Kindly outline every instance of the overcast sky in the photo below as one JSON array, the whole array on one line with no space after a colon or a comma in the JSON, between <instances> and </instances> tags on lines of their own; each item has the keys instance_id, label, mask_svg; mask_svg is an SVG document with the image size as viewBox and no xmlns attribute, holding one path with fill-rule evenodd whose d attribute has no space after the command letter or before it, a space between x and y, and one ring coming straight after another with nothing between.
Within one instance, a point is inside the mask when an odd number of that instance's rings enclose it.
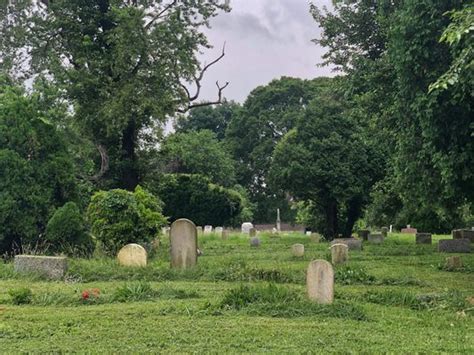
<instances>
[{"instance_id":1,"label":"overcast sky","mask_svg":"<svg viewBox=\"0 0 474 355\"><path fill-rule=\"evenodd\" d=\"M202 55L202 62L210 62L219 55L224 42L226 42L226 56L218 63L210 68L203 83L201 98L207 100L215 100L217 92L214 81L218 80L222 83L229 81L229 85L224 92L225 97L239 102L243 102L251 90L260 85L265 85L273 79L288 76L307 78L331 75L331 69L326 67L317 67L316 64L321 62L321 55L326 51L310 41L318 36L320 31L309 11L309 0L230 0L232 11L228 13L221 13L211 21L212 28L206 31L209 41L214 47ZM312 0L318 7L331 4L331 0Z\"/></svg>"}]
</instances>

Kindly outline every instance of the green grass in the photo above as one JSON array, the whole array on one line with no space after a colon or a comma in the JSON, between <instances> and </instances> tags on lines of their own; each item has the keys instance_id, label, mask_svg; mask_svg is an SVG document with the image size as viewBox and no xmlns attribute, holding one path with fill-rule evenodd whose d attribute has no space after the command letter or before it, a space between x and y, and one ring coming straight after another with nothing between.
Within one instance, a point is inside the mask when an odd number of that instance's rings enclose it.
<instances>
[{"instance_id":1,"label":"green grass","mask_svg":"<svg viewBox=\"0 0 474 355\"><path fill-rule=\"evenodd\" d=\"M433 236L433 246L415 245L414 236L391 234L383 245L364 245L363 251L351 251L349 263L336 268L335 304L323 306L308 302L305 293L305 270L312 259L328 259L328 243L315 244L302 234L289 234L275 239L263 234L261 248L251 248L247 237L235 235L224 241L213 235L200 237L199 245L205 254L199 258L198 266L192 270L178 271L169 269L168 240L163 237L160 249L146 268L119 267L114 259L72 259L65 281L47 281L36 275L16 275L11 263L0 264L0 348L2 352L173 352L184 353L261 352L284 353L319 352L391 352L400 353L423 352L474 353L474 254L461 255L465 266L459 270L443 270L445 255L436 252L436 241L447 236ZM301 258L291 257L290 246L295 243L305 244L306 255ZM84 290L91 296L83 298Z\"/></svg>"}]
</instances>

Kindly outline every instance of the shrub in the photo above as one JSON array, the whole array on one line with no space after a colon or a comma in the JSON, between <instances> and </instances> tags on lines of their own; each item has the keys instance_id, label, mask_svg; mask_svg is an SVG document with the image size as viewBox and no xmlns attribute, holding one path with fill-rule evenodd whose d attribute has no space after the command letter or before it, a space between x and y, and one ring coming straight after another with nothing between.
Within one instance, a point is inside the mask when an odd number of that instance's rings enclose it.
<instances>
[{"instance_id":1,"label":"shrub","mask_svg":"<svg viewBox=\"0 0 474 355\"><path fill-rule=\"evenodd\" d=\"M117 189L106 191L100 191L93 195L91 202L88 208L87 215L91 225L91 230L93 234L101 244L105 252L111 254L115 254L119 248L128 243L142 243L151 242L158 234L162 226L166 225L166 219L162 214L161 202L158 198L138 186L133 193L128 191Z\"/></svg>"},{"instance_id":2,"label":"shrub","mask_svg":"<svg viewBox=\"0 0 474 355\"><path fill-rule=\"evenodd\" d=\"M93 242L90 236L86 231L85 222L81 213L77 205L73 202L68 202L54 213L47 225L46 230L46 241L49 245L48 250L52 252L63 252L67 254L75 254L75 252L82 252L89 255L93 250Z\"/></svg>"},{"instance_id":3,"label":"shrub","mask_svg":"<svg viewBox=\"0 0 474 355\"><path fill-rule=\"evenodd\" d=\"M29 288L23 287L22 288L12 289L11 288L8 292L11 297L12 301L13 304L18 305L24 304L28 304L31 302L32 298L32 292Z\"/></svg>"}]
</instances>

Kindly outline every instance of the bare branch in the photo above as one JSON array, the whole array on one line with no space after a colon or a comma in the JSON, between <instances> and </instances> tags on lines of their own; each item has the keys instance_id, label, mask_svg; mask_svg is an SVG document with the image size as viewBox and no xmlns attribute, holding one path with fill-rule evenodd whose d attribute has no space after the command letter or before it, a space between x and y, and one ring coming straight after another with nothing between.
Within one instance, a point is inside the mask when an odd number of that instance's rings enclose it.
<instances>
[{"instance_id":1,"label":"bare branch","mask_svg":"<svg viewBox=\"0 0 474 355\"><path fill-rule=\"evenodd\" d=\"M193 108L207 106L221 104L222 102L222 93L225 88L229 85L229 82L227 82L222 86L220 86L218 81L216 81L216 85L218 89L218 97L216 101L209 101L192 104L190 101L190 103L186 108L177 110L180 113L184 113Z\"/></svg>"},{"instance_id":2,"label":"bare branch","mask_svg":"<svg viewBox=\"0 0 474 355\"><path fill-rule=\"evenodd\" d=\"M90 178L91 180L96 181L98 180L108 171L109 167L109 158L105 147L104 146L99 144L98 146L97 144L97 148L101 156L101 167L99 172L95 175Z\"/></svg>"}]
</instances>

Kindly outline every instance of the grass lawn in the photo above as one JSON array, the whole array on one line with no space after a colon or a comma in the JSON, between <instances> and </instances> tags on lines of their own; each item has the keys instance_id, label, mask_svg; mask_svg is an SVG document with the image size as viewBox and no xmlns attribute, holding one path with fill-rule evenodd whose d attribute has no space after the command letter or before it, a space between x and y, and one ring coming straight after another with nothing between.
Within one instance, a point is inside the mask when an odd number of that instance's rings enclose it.
<instances>
[{"instance_id":1,"label":"grass lawn","mask_svg":"<svg viewBox=\"0 0 474 355\"><path fill-rule=\"evenodd\" d=\"M0 265L0 352L240 352L398 352L437 352L474 353L474 253L462 255L464 268L453 271L443 270L444 259L449 255L437 253L437 240L447 236L433 236L433 245L415 245L413 235L390 234L383 245L364 245L363 251L351 251L348 264L336 268L336 300L333 305L321 306L305 300L305 270L310 260L329 258L328 243L314 243L301 234L287 234L277 238L263 234L260 248L250 248L248 237L234 235L224 241L213 235L200 237L199 245L205 254L199 258L198 267L185 271L169 270L168 239L162 236L162 244L146 268L119 267L113 259L71 259L67 279L60 282L46 281L35 275L20 276L15 274L11 263ZM9 291L24 287L31 289L32 295L28 304L15 305ZM291 257L290 246L295 243L304 243L306 251L303 258ZM99 295L83 301L82 291L98 289Z\"/></svg>"}]
</instances>

